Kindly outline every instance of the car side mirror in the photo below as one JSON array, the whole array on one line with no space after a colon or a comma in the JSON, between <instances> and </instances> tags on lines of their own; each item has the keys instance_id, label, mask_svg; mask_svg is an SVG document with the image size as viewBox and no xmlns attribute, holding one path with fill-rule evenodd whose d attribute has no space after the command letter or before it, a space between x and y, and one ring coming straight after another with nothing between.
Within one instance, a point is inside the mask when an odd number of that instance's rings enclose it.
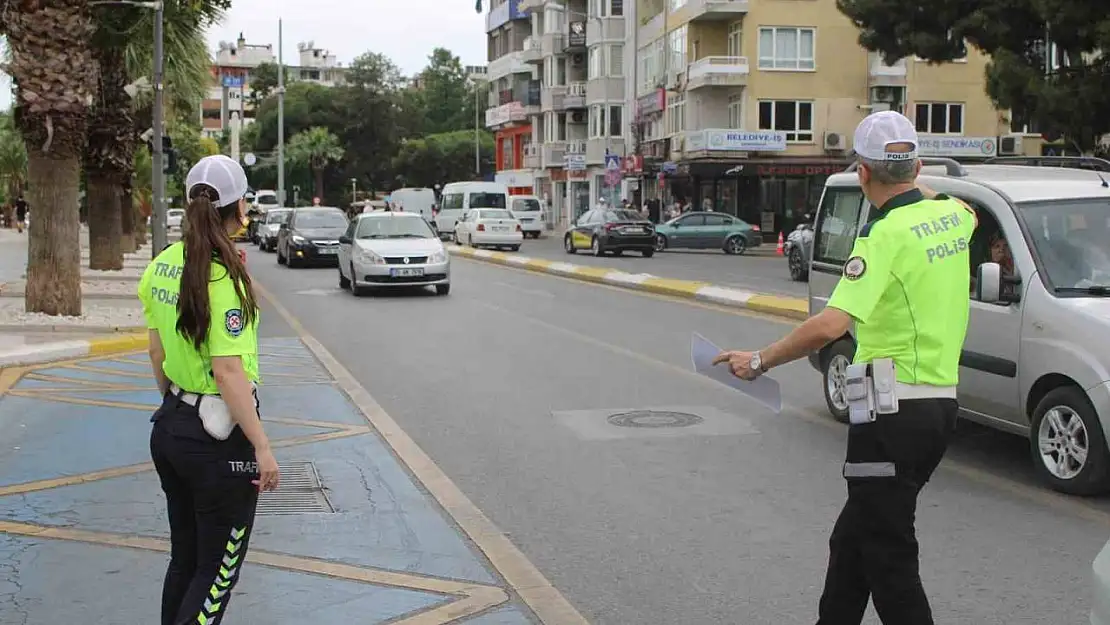
<instances>
[{"instance_id":1,"label":"car side mirror","mask_svg":"<svg viewBox=\"0 0 1110 625\"><path fill-rule=\"evenodd\" d=\"M1001 268L998 263L990 262L985 262L980 264L977 270L976 289L976 299L982 302L995 304L1002 302L1002 279Z\"/></svg>"},{"instance_id":2,"label":"car side mirror","mask_svg":"<svg viewBox=\"0 0 1110 625\"><path fill-rule=\"evenodd\" d=\"M343 235L342 235L338 238L338 242L341 244L351 244L353 239L345 234Z\"/></svg>"}]
</instances>

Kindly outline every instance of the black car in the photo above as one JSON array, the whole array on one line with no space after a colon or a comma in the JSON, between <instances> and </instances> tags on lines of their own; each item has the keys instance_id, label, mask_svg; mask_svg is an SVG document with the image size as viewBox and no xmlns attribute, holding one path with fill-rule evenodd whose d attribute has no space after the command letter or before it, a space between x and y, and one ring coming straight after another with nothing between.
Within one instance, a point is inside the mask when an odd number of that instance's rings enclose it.
<instances>
[{"instance_id":1,"label":"black car","mask_svg":"<svg viewBox=\"0 0 1110 625\"><path fill-rule=\"evenodd\" d=\"M335 266L338 262L339 238L347 230L349 223L344 212L338 208L316 207L294 209L287 222L283 223L279 229L276 250L278 263L294 267L311 264Z\"/></svg>"},{"instance_id":2,"label":"black car","mask_svg":"<svg viewBox=\"0 0 1110 625\"><path fill-rule=\"evenodd\" d=\"M618 255L628 250L640 252L644 257L652 257L655 251L655 231L652 223L638 212L618 209L596 209L585 212L564 236L564 249L570 255L579 250L589 250L597 257L609 252Z\"/></svg>"}]
</instances>

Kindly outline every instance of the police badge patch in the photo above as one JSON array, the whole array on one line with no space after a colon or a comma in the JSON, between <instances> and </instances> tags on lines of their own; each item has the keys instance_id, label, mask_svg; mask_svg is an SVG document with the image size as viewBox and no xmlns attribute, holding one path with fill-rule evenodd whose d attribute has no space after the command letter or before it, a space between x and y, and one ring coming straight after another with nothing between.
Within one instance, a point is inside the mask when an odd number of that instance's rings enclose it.
<instances>
[{"instance_id":1,"label":"police badge patch","mask_svg":"<svg viewBox=\"0 0 1110 625\"><path fill-rule=\"evenodd\" d=\"M849 280L857 280L866 272L866 263L862 257L856 256L849 259L844 266L843 275Z\"/></svg>"},{"instance_id":2,"label":"police badge patch","mask_svg":"<svg viewBox=\"0 0 1110 625\"><path fill-rule=\"evenodd\" d=\"M231 309L225 312L225 328L228 334L233 337L237 337L242 333L244 326L244 321L241 309Z\"/></svg>"}]
</instances>

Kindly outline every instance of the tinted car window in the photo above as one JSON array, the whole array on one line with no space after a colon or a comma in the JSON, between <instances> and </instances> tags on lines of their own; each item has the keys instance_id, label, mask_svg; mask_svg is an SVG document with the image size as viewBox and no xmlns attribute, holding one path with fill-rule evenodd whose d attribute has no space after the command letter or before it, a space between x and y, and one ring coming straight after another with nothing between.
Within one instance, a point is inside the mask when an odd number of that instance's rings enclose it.
<instances>
[{"instance_id":1,"label":"tinted car window","mask_svg":"<svg viewBox=\"0 0 1110 625\"><path fill-rule=\"evenodd\" d=\"M293 211L269 211L266 216L265 224L280 224L287 223Z\"/></svg>"},{"instance_id":2,"label":"tinted car window","mask_svg":"<svg viewBox=\"0 0 1110 625\"><path fill-rule=\"evenodd\" d=\"M460 193L451 193L442 195L442 210L455 210L462 209L464 204L464 194Z\"/></svg>"},{"instance_id":3,"label":"tinted car window","mask_svg":"<svg viewBox=\"0 0 1110 625\"><path fill-rule=\"evenodd\" d=\"M619 211L608 211L605 218L607 222L628 221L640 221L644 218L638 213L631 211L617 210Z\"/></svg>"},{"instance_id":4,"label":"tinted car window","mask_svg":"<svg viewBox=\"0 0 1110 625\"><path fill-rule=\"evenodd\" d=\"M359 221L356 238L363 239L402 238L434 238L434 234L422 218L397 217L386 215L366 217Z\"/></svg>"},{"instance_id":5,"label":"tinted car window","mask_svg":"<svg viewBox=\"0 0 1110 625\"><path fill-rule=\"evenodd\" d=\"M677 223L684 227L700 226L705 224L705 220L703 215L688 215L677 220Z\"/></svg>"},{"instance_id":6,"label":"tinted car window","mask_svg":"<svg viewBox=\"0 0 1110 625\"><path fill-rule=\"evenodd\" d=\"M720 226L724 225L728 222L724 216L720 215L704 215L705 225L710 226Z\"/></svg>"},{"instance_id":7,"label":"tinted car window","mask_svg":"<svg viewBox=\"0 0 1110 625\"><path fill-rule=\"evenodd\" d=\"M295 218L295 227L304 229L327 228L345 228L348 224L346 217L340 211L312 211L298 213Z\"/></svg>"},{"instance_id":8,"label":"tinted car window","mask_svg":"<svg viewBox=\"0 0 1110 625\"><path fill-rule=\"evenodd\" d=\"M474 192L470 194L469 201L470 208L506 208L506 196L501 193Z\"/></svg>"},{"instance_id":9,"label":"tinted car window","mask_svg":"<svg viewBox=\"0 0 1110 625\"><path fill-rule=\"evenodd\" d=\"M512 210L522 212L533 211L540 211L541 209L539 201L534 199L515 199L513 201Z\"/></svg>"}]
</instances>

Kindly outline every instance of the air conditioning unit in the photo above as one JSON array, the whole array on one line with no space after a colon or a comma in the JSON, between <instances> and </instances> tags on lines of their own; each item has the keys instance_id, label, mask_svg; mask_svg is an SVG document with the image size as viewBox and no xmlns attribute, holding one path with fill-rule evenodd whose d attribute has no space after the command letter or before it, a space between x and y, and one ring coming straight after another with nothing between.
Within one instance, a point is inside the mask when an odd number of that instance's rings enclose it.
<instances>
[{"instance_id":1,"label":"air conditioning unit","mask_svg":"<svg viewBox=\"0 0 1110 625\"><path fill-rule=\"evenodd\" d=\"M1016 156L1023 155L1023 136L1020 134L1011 134L1000 137L997 151L999 156Z\"/></svg>"},{"instance_id":2,"label":"air conditioning unit","mask_svg":"<svg viewBox=\"0 0 1110 625\"><path fill-rule=\"evenodd\" d=\"M587 122L586 112L581 110L573 111L569 114L569 120L571 123L580 124Z\"/></svg>"},{"instance_id":3,"label":"air conditioning unit","mask_svg":"<svg viewBox=\"0 0 1110 625\"><path fill-rule=\"evenodd\" d=\"M571 55L570 59L572 67L582 67L585 63L585 55L580 53L576 53Z\"/></svg>"},{"instance_id":4,"label":"air conditioning unit","mask_svg":"<svg viewBox=\"0 0 1110 625\"><path fill-rule=\"evenodd\" d=\"M824 149L827 151L844 151L846 148L846 138L843 134L834 132L826 132L824 135Z\"/></svg>"},{"instance_id":5,"label":"air conditioning unit","mask_svg":"<svg viewBox=\"0 0 1110 625\"><path fill-rule=\"evenodd\" d=\"M680 73L676 71L672 71L667 74L665 87L668 89L674 90L679 88L680 84Z\"/></svg>"}]
</instances>

